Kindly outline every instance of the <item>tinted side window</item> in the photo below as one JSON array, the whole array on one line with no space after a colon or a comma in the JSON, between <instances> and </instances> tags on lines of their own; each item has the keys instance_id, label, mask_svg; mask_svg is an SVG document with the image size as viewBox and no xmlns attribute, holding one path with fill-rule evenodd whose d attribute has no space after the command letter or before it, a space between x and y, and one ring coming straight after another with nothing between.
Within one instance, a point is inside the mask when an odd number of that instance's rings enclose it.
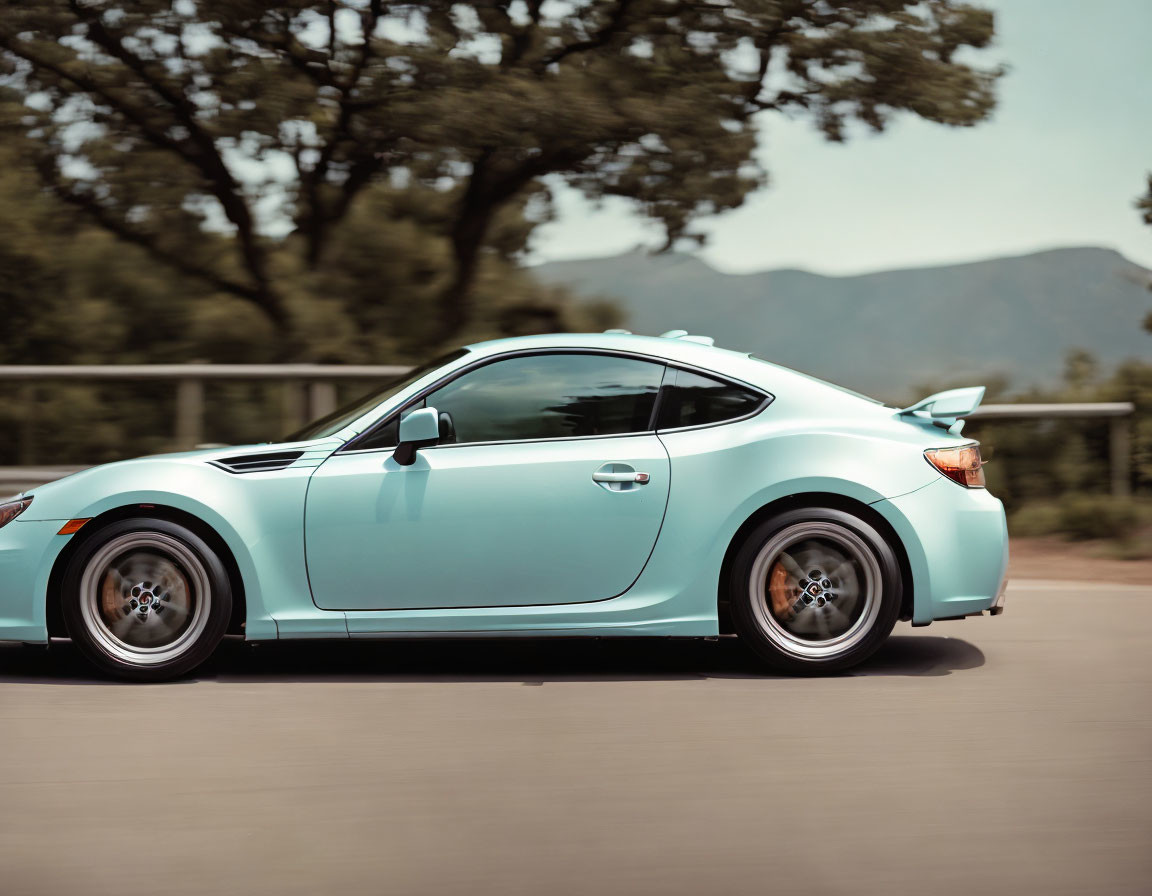
<instances>
[{"instance_id":1,"label":"tinted side window","mask_svg":"<svg viewBox=\"0 0 1152 896\"><path fill-rule=\"evenodd\" d=\"M764 400L763 395L733 384L681 370L670 370L661 399L658 429L665 429L718 423L747 415L759 407Z\"/></svg>"},{"instance_id":2,"label":"tinted side window","mask_svg":"<svg viewBox=\"0 0 1152 896\"><path fill-rule=\"evenodd\" d=\"M621 434L651 431L650 419L663 373L662 365L634 359L594 354L548 354L516 357L498 361L464 374L428 396L425 404L450 415L457 443Z\"/></svg>"},{"instance_id":3,"label":"tinted side window","mask_svg":"<svg viewBox=\"0 0 1152 896\"><path fill-rule=\"evenodd\" d=\"M352 446L356 450L363 450L389 448L394 448L398 443L398 434L399 416L395 415L356 441Z\"/></svg>"}]
</instances>

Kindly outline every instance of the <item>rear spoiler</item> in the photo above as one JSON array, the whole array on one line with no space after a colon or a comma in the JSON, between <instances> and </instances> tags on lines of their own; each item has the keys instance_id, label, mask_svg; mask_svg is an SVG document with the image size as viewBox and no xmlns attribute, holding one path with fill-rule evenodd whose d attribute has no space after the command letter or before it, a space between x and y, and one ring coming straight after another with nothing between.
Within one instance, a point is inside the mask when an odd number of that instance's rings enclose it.
<instances>
[{"instance_id":1,"label":"rear spoiler","mask_svg":"<svg viewBox=\"0 0 1152 896\"><path fill-rule=\"evenodd\" d=\"M946 429L955 434L959 434L963 426L962 418L968 416L978 408L985 394L985 386L955 389L937 393L898 411L896 416L905 416L921 419Z\"/></svg>"}]
</instances>

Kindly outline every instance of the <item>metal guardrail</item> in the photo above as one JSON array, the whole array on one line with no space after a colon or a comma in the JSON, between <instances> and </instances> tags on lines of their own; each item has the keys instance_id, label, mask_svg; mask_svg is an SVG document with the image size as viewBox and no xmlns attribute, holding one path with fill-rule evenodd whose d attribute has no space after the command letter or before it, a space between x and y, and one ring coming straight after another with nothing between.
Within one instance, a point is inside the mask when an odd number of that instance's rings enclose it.
<instances>
[{"instance_id":1,"label":"metal guardrail","mask_svg":"<svg viewBox=\"0 0 1152 896\"><path fill-rule=\"evenodd\" d=\"M52 466L35 468L29 467L0 467L0 499L29 490L87 468L83 466Z\"/></svg>"},{"instance_id":2,"label":"metal guardrail","mask_svg":"<svg viewBox=\"0 0 1152 896\"><path fill-rule=\"evenodd\" d=\"M413 368L406 366L388 365L255 364L160 364L156 365L0 365L0 380L179 380L265 380L326 381L367 379L402 375Z\"/></svg>"},{"instance_id":3,"label":"metal guardrail","mask_svg":"<svg viewBox=\"0 0 1152 896\"><path fill-rule=\"evenodd\" d=\"M1101 402L1097 403L1051 403L1047 404L1031 403L982 405L971 415L969 419L986 420L1012 420L1070 418L1105 418L1109 420L1109 461L1111 493L1118 497L1125 497L1131 494L1131 426L1130 419L1136 409L1132 402Z\"/></svg>"},{"instance_id":4,"label":"metal guardrail","mask_svg":"<svg viewBox=\"0 0 1152 896\"><path fill-rule=\"evenodd\" d=\"M240 364L170 364L166 365L0 365L0 381L18 381L21 385L21 402L29 411L23 418L17 441L20 448L18 459L22 466L35 463L33 424L37 385L50 381L172 381L175 385L175 399L173 449L188 448L204 442L204 384L209 381L277 381L283 384L282 413L284 432L292 431L308 420L324 416L337 408L335 382L351 380L367 381L393 378L406 373L412 368L398 365Z\"/></svg>"},{"instance_id":5,"label":"metal guardrail","mask_svg":"<svg viewBox=\"0 0 1152 896\"><path fill-rule=\"evenodd\" d=\"M1131 416L1136 408L1132 402L1100 402L1098 403L1021 403L980 405L969 417L974 418L1027 419L1113 417L1122 417Z\"/></svg>"},{"instance_id":6,"label":"metal guardrail","mask_svg":"<svg viewBox=\"0 0 1152 896\"><path fill-rule=\"evenodd\" d=\"M204 384L209 381L276 381L283 384L283 414L288 432L304 421L328 414L336 408L336 382L352 380L369 381L398 377L408 372L411 367L394 365L246 364L172 364L160 365L0 365L0 381L20 381L25 407L34 408L36 386L47 381L171 381L175 384L174 449L188 448L204 442ZM1131 446L1130 421L1135 406L1129 402L1104 403L990 404L979 407L969 418L976 420L1009 420L1069 418L1105 418L1109 419L1111 491L1120 497L1130 493ZM32 418L28 414L18 438L22 447L19 467L0 467L0 495L41 484L84 468L68 466L33 467L31 430Z\"/></svg>"}]
</instances>

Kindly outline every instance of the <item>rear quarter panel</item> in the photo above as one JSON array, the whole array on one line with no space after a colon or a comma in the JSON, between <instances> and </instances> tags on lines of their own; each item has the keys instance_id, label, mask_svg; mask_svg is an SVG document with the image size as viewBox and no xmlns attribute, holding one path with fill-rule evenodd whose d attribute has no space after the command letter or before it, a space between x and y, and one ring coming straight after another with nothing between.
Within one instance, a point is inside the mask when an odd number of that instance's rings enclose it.
<instances>
[{"instance_id":1,"label":"rear quarter panel","mask_svg":"<svg viewBox=\"0 0 1152 896\"><path fill-rule=\"evenodd\" d=\"M925 434L890 417L891 409L867 410L866 414L819 416L776 401L748 421L658 434L669 452L672 480L665 524L650 563L634 588L668 594L669 612L698 613L707 608L714 618L718 583L725 554L740 527L762 507L790 496L809 493L830 493L870 504L919 489L940 477L923 458Z\"/></svg>"}]
</instances>

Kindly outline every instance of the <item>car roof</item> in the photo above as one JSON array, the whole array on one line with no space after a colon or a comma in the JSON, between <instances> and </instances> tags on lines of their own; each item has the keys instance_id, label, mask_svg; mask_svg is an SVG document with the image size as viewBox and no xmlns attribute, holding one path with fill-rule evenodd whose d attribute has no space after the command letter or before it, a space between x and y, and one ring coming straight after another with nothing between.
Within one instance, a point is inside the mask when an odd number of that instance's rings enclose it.
<instances>
[{"instance_id":1,"label":"car roof","mask_svg":"<svg viewBox=\"0 0 1152 896\"><path fill-rule=\"evenodd\" d=\"M562 333L512 337L476 343L468 346L469 351L484 356L524 350L561 348L594 349L635 353L672 361L676 361L722 372L739 373L729 368L740 368L749 355L683 338L639 335L612 331L601 333Z\"/></svg>"},{"instance_id":2,"label":"car roof","mask_svg":"<svg viewBox=\"0 0 1152 896\"><path fill-rule=\"evenodd\" d=\"M482 356L536 349L591 349L632 353L716 372L758 387L778 396L781 389L788 389L798 399L809 402L816 398L835 404L847 401L848 405L882 405L877 400L837 385L750 354L714 346L706 337L692 336L680 329L663 336L645 336L622 331L608 331L601 333L558 333L505 338L466 345L469 352Z\"/></svg>"}]
</instances>

